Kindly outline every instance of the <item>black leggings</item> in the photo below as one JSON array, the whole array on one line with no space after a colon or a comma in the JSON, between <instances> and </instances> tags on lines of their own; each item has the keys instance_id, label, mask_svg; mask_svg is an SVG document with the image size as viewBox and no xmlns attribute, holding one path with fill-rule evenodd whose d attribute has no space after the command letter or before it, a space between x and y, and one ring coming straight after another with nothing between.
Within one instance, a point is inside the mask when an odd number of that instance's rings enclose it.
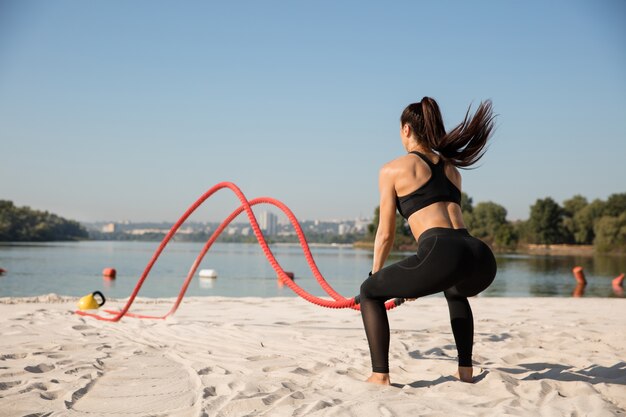
<instances>
[{"instance_id":1,"label":"black leggings","mask_svg":"<svg viewBox=\"0 0 626 417\"><path fill-rule=\"evenodd\" d=\"M418 298L443 291L449 306L452 330L457 348L459 366L472 366L473 326L472 312L467 297L474 296L488 287L494 280L497 268L493 253L484 242L471 236L466 229L430 228L419 236L417 254L383 268L365 280L360 287L360 299L361 313L370 350L373 372L389 373L388 360L390 334L387 314L384 304L390 298Z\"/></svg>"}]
</instances>

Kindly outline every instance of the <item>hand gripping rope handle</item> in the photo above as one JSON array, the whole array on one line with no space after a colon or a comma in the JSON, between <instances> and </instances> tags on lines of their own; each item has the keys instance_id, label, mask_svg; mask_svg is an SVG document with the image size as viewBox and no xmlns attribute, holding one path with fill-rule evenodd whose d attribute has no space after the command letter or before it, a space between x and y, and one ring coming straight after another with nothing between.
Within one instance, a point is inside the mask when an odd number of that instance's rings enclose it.
<instances>
[{"instance_id":1,"label":"hand gripping rope handle","mask_svg":"<svg viewBox=\"0 0 626 417\"><path fill-rule=\"evenodd\" d=\"M212 245L227 226L240 214L245 211L248 217L255 236L270 264L281 280L285 284L297 294L311 303L328 308L349 308L360 310L358 296L347 299L339 294L329 285L320 272L314 260L304 233L295 216L287 206L278 200L267 197L256 198L248 201L240 189L234 184L230 182L220 182L206 192L193 204L187 210L173 226L161 242L142 274L124 307L119 311L103 310L113 316L107 317L79 310L75 311L76 314L93 317L99 320L117 322L124 316L149 319L164 319L175 312L178 308L194 275L202 260ZM129 310L143 284L155 263L173 236L190 215L211 196L221 188L228 188L233 191L242 204L224 220L207 241L191 267L174 304L168 313L162 316L153 316L133 314ZM271 204L283 211L294 228L308 264L317 281L327 294L331 296L334 300L329 300L317 297L307 292L289 278L274 256L263 235L251 207L258 204ZM405 302L401 297L384 303L387 310L395 308Z\"/></svg>"}]
</instances>

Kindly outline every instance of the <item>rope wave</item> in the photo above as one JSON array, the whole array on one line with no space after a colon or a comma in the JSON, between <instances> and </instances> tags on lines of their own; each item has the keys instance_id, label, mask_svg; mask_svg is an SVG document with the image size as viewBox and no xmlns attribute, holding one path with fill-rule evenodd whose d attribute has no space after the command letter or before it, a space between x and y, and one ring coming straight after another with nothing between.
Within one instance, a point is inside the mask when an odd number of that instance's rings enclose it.
<instances>
[{"instance_id":1,"label":"rope wave","mask_svg":"<svg viewBox=\"0 0 626 417\"><path fill-rule=\"evenodd\" d=\"M321 274L314 260L304 233L293 212L283 203L276 199L268 197L261 197L248 200L238 186L230 182L222 182L213 186L191 205L172 227L158 246L140 277L124 307L120 310L104 310L110 317L79 310L74 312L79 315L92 317L99 320L117 322L124 316L145 319L164 319L174 314L179 307L192 280L202 260L213 244L228 225L245 210L255 236L267 259L281 281L302 298L321 307L340 309L349 308L360 310L358 297L345 298L334 290ZM190 215L215 193L222 189L230 189L237 197L241 203L220 225L213 233L207 241L192 264L175 302L169 311L162 316L140 315L129 312L130 308L154 265L171 239ZM321 298L310 294L290 279L272 252L265 238L262 233L251 206L259 204L267 204L275 206L287 216L296 233L305 258L310 269L319 284L332 300ZM388 311L402 304L403 298L386 301L385 306Z\"/></svg>"}]
</instances>

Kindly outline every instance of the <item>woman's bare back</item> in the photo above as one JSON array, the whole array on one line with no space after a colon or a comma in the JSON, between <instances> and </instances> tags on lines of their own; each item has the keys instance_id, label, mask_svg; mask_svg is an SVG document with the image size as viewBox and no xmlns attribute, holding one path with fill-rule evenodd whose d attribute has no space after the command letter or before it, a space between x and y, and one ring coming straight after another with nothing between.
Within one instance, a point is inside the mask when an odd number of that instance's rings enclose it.
<instances>
[{"instance_id":1,"label":"woman's bare back","mask_svg":"<svg viewBox=\"0 0 626 417\"><path fill-rule=\"evenodd\" d=\"M415 212L407 219L414 238L417 240L423 231L433 227L441 227L458 229L465 227L460 206L452 202L436 202ZM387 167L394 173L394 187L397 196L405 196L417 190L426 184L432 175L430 166L417 155L409 153L388 163ZM445 173L448 179L461 191L461 176L457 168L450 164L446 164ZM431 152L422 152L433 164L438 164L440 156Z\"/></svg>"}]
</instances>

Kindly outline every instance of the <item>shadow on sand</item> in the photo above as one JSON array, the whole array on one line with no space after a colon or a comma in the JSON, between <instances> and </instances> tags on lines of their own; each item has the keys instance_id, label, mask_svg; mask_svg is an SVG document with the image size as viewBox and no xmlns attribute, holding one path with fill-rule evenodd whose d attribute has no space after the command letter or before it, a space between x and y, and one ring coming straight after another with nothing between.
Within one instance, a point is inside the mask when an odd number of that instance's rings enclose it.
<instances>
[{"instance_id":1,"label":"shadow on sand","mask_svg":"<svg viewBox=\"0 0 626 417\"><path fill-rule=\"evenodd\" d=\"M536 363L520 364L518 368L497 368L499 371L511 374L521 374L529 372L532 372L519 380L540 380L547 379L561 381L574 381L587 382L591 384L595 384L602 383L626 385L626 362L621 361L612 366L608 367L593 365L583 369L576 369L575 367L566 365L545 363Z\"/></svg>"},{"instance_id":2,"label":"shadow on sand","mask_svg":"<svg viewBox=\"0 0 626 417\"><path fill-rule=\"evenodd\" d=\"M508 368L501 367L489 369L479 368L480 372L474 376L474 383L480 382L491 372L501 372L513 375L518 375L517 379L521 381L546 380L551 380L567 382L572 381L586 382L592 384L597 384L601 383L610 384L626 385L626 362L621 361L609 367L597 365L592 365L583 369L568 365L545 363L532 363L520 364L516 367ZM419 388L430 387L448 382L459 381L456 377L451 375L447 376L441 376L432 380L419 380L406 384L392 383L391 385L395 387L402 388L407 385L414 388ZM452 363L456 362L454 358L442 356L433 358L425 355L421 355L417 352L410 352L410 356L416 358L418 357L426 359L444 360Z\"/></svg>"}]
</instances>

